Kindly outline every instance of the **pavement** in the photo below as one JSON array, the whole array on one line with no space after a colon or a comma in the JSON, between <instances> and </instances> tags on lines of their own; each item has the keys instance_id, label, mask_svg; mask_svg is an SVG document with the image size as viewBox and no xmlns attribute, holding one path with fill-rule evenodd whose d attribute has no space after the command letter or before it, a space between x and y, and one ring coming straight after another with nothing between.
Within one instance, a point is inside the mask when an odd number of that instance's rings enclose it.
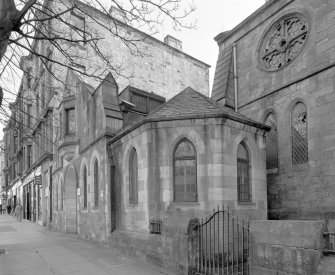
<instances>
[{"instance_id":1,"label":"pavement","mask_svg":"<svg viewBox=\"0 0 335 275\"><path fill-rule=\"evenodd\" d=\"M172 275L174 274L148 264L139 261L134 258L123 254L118 250L96 242L83 240L79 239L76 235L72 235L50 231L34 223L24 220L19 222L11 216L7 215L0 215L0 250L5 249L4 254L0 254L0 275L52 275L56 274L87 275L124 275Z\"/></svg>"}]
</instances>

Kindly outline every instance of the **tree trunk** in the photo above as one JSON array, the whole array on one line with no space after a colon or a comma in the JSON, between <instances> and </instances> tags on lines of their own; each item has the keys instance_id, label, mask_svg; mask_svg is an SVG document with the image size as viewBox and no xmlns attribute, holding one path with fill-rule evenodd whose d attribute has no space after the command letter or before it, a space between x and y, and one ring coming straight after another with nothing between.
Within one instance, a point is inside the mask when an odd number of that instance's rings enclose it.
<instances>
[{"instance_id":1,"label":"tree trunk","mask_svg":"<svg viewBox=\"0 0 335 275\"><path fill-rule=\"evenodd\" d=\"M18 13L18 12L15 6L14 0L1 0L0 3L0 63L7 49L8 43L8 42L10 35L14 27L14 24L16 20Z\"/></svg>"}]
</instances>

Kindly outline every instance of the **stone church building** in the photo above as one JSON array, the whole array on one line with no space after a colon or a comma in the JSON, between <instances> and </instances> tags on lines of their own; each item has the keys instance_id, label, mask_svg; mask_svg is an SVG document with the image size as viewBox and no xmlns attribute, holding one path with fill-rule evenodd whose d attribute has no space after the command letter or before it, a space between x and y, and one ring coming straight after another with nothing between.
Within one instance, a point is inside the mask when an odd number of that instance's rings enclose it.
<instances>
[{"instance_id":1,"label":"stone church building","mask_svg":"<svg viewBox=\"0 0 335 275\"><path fill-rule=\"evenodd\" d=\"M335 149L335 95L334 91L335 55L335 2L327 0L270 0L232 30L221 33L215 37L219 50L211 98L208 97L208 65L183 53L176 43L172 46L149 37L155 47L142 49L152 54L147 58L128 55L129 69L137 76L128 84L109 72L101 83L93 83L70 70L63 70L61 74L66 84L58 88L62 100L50 100L44 110L36 110L36 118L42 114L46 119L36 122L36 131L46 123L52 123L47 117L50 112L58 118L52 122L60 129L50 134L55 143L46 154L30 156L26 151L38 149L24 134L18 134L12 121L8 123L5 133L9 199L21 199L28 213L34 207L41 207L41 218L45 226L109 244L147 261L181 273L186 272L188 263L187 232L190 219L206 217L216 206L224 204L240 216L250 219L332 219L334 215ZM33 96L37 93L28 83L25 75L18 95ZM34 195L36 184L41 186L41 203ZM28 56L21 66L32 66ZM11 108L22 105L20 96ZM20 157L29 161L29 165L20 162ZM18 165L21 175L15 174ZM132 30L137 36L143 33ZM124 28L129 28L125 23L121 23ZM164 59L156 58L164 54Z\"/></svg>"},{"instance_id":2,"label":"stone church building","mask_svg":"<svg viewBox=\"0 0 335 275\"><path fill-rule=\"evenodd\" d=\"M335 1L319 0L281 0L279 1L269 1L231 31L220 33L215 39L220 47L212 93L212 99L226 106L230 106L249 118L273 126L267 137L267 178L269 219L333 219L335 212L334 190L335 176L335 126L334 122L335 106L334 80L335 66L335 30L333 26L335 18Z\"/></svg>"}]
</instances>

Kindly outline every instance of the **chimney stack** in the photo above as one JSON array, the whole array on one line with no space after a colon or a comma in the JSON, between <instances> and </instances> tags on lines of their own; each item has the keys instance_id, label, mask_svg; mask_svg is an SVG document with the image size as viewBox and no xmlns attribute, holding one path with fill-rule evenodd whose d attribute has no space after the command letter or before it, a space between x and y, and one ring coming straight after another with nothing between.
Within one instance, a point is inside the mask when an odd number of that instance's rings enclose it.
<instances>
[{"instance_id":1,"label":"chimney stack","mask_svg":"<svg viewBox=\"0 0 335 275\"><path fill-rule=\"evenodd\" d=\"M164 39L164 43L168 45L181 51L182 51L182 41L179 40L169 35L167 35Z\"/></svg>"}]
</instances>

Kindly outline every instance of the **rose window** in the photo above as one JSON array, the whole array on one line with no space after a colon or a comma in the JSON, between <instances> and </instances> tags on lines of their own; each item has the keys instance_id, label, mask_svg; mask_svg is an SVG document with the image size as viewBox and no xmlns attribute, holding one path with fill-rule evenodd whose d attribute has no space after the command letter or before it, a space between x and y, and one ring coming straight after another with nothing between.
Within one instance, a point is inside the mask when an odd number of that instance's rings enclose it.
<instances>
[{"instance_id":1,"label":"rose window","mask_svg":"<svg viewBox=\"0 0 335 275\"><path fill-rule=\"evenodd\" d=\"M261 65L264 69L273 71L281 68L292 62L298 55L306 42L309 31L309 27L306 19L301 14L292 14L281 19L274 24L265 35L261 44L259 56Z\"/></svg>"}]
</instances>

